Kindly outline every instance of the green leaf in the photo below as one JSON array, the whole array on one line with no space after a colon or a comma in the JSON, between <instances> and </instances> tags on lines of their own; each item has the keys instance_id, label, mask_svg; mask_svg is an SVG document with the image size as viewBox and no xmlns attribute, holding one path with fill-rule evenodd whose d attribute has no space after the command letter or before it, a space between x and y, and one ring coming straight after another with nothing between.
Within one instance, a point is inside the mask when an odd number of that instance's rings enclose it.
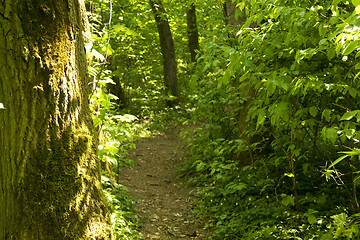
<instances>
[{"instance_id":1,"label":"green leaf","mask_svg":"<svg viewBox=\"0 0 360 240\"><path fill-rule=\"evenodd\" d=\"M108 52L108 55L112 55L114 51L111 46L110 44L108 45L104 45L101 50L105 53ZM105 56L104 59L105 61Z\"/></svg>"},{"instance_id":2,"label":"green leaf","mask_svg":"<svg viewBox=\"0 0 360 240\"><path fill-rule=\"evenodd\" d=\"M292 205L293 206L295 205L294 200L294 198L290 196L285 194L281 194L282 198L282 201L281 201L284 206Z\"/></svg>"},{"instance_id":3,"label":"green leaf","mask_svg":"<svg viewBox=\"0 0 360 240\"><path fill-rule=\"evenodd\" d=\"M350 155L344 155L340 157L333 162L327 169L329 169L333 167L344 159Z\"/></svg>"},{"instance_id":4,"label":"green leaf","mask_svg":"<svg viewBox=\"0 0 360 240\"><path fill-rule=\"evenodd\" d=\"M344 226L346 223L347 215L346 213L343 213L339 214L331 216L331 218L335 219L334 220L334 224L338 227Z\"/></svg>"},{"instance_id":5,"label":"green leaf","mask_svg":"<svg viewBox=\"0 0 360 240\"><path fill-rule=\"evenodd\" d=\"M350 120L355 116L357 115L359 111L349 111L351 112L347 112L341 117L340 121L349 120Z\"/></svg>"},{"instance_id":6,"label":"green leaf","mask_svg":"<svg viewBox=\"0 0 360 240\"><path fill-rule=\"evenodd\" d=\"M101 61L101 62L105 60L105 57L100 53L94 49L93 48L91 52L92 54L97 60Z\"/></svg>"},{"instance_id":7,"label":"green leaf","mask_svg":"<svg viewBox=\"0 0 360 240\"><path fill-rule=\"evenodd\" d=\"M324 233L323 235L322 233L320 240L333 240L334 239L332 233Z\"/></svg>"},{"instance_id":8,"label":"green leaf","mask_svg":"<svg viewBox=\"0 0 360 240\"><path fill-rule=\"evenodd\" d=\"M325 173L326 181L329 181L330 177L331 177L333 172L335 171L333 170L331 170L325 169Z\"/></svg>"},{"instance_id":9,"label":"green leaf","mask_svg":"<svg viewBox=\"0 0 360 240\"><path fill-rule=\"evenodd\" d=\"M206 166L205 163L201 162L199 162L196 166L196 171L200 171L204 170Z\"/></svg>"},{"instance_id":10,"label":"green leaf","mask_svg":"<svg viewBox=\"0 0 360 240\"><path fill-rule=\"evenodd\" d=\"M360 52L359 50L355 56L355 60L356 59L360 56ZM360 7L360 6L359 5L359 7Z\"/></svg>"},{"instance_id":11,"label":"green leaf","mask_svg":"<svg viewBox=\"0 0 360 240\"><path fill-rule=\"evenodd\" d=\"M229 83L230 79L232 74L230 70L226 71L223 77L218 80L217 88L221 88L222 85L225 85Z\"/></svg>"},{"instance_id":12,"label":"green leaf","mask_svg":"<svg viewBox=\"0 0 360 240\"><path fill-rule=\"evenodd\" d=\"M358 45L358 41L353 41L351 42L345 46L344 50L343 48L343 53L341 53L345 56L349 55L352 52L359 47Z\"/></svg>"},{"instance_id":13,"label":"green leaf","mask_svg":"<svg viewBox=\"0 0 360 240\"><path fill-rule=\"evenodd\" d=\"M214 67L218 66L220 63L221 62L217 59L213 61L212 64Z\"/></svg>"},{"instance_id":14,"label":"green leaf","mask_svg":"<svg viewBox=\"0 0 360 240\"><path fill-rule=\"evenodd\" d=\"M341 153L348 155L352 157L353 156L360 155L360 149L356 149L352 151L348 151L340 152Z\"/></svg>"},{"instance_id":15,"label":"green leaf","mask_svg":"<svg viewBox=\"0 0 360 240\"><path fill-rule=\"evenodd\" d=\"M311 224L315 224L317 220L316 216L312 214L310 214L309 216L308 214L308 219L307 219L310 225Z\"/></svg>"},{"instance_id":16,"label":"green leaf","mask_svg":"<svg viewBox=\"0 0 360 240\"><path fill-rule=\"evenodd\" d=\"M112 117L118 121L123 122L128 122L128 123L132 122L136 120L137 120L139 119L135 116L130 114L126 114L122 115L115 115Z\"/></svg>"},{"instance_id":17,"label":"green leaf","mask_svg":"<svg viewBox=\"0 0 360 240\"><path fill-rule=\"evenodd\" d=\"M273 113L275 117L276 115L276 119L277 121L280 117L281 118L285 121L288 121L289 117L288 111L289 107L289 103L287 102L280 102L275 104L274 103L274 107L272 113L272 115Z\"/></svg>"},{"instance_id":18,"label":"green leaf","mask_svg":"<svg viewBox=\"0 0 360 240\"><path fill-rule=\"evenodd\" d=\"M98 72L96 68L89 66L88 71L89 75L92 76L97 76Z\"/></svg>"},{"instance_id":19,"label":"green leaf","mask_svg":"<svg viewBox=\"0 0 360 240\"><path fill-rule=\"evenodd\" d=\"M337 131L338 130L332 127L330 128L324 127L322 131L324 139L330 141L331 143L335 143L335 140L336 142L338 136Z\"/></svg>"},{"instance_id":20,"label":"green leaf","mask_svg":"<svg viewBox=\"0 0 360 240\"><path fill-rule=\"evenodd\" d=\"M334 48L328 48L327 50L327 54L328 60L332 60L335 56L336 53Z\"/></svg>"},{"instance_id":21,"label":"green leaf","mask_svg":"<svg viewBox=\"0 0 360 240\"><path fill-rule=\"evenodd\" d=\"M358 91L354 88L349 88L349 95L350 93L351 97L356 98L356 97L358 93Z\"/></svg>"},{"instance_id":22,"label":"green leaf","mask_svg":"<svg viewBox=\"0 0 360 240\"><path fill-rule=\"evenodd\" d=\"M231 192L239 191L239 192L247 188L247 185L246 184L241 182L237 183L233 183L233 182L229 184L225 187L229 190L231 190Z\"/></svg>"},{"instance_id":23,"label":"green leaf","mask_svg":"<svg viewBox=\"0 0 360 240\"><path fill-rule=\"evenodd\" d=\"M264 109L260 110L260 111L258 115L256 127L257 130L258 128L258 127L263 125L265 121L266 117L266 114Z\"/></svg>"},{"instance_id":24,"label":"green leaf","mask_svg":"<svg viewBox=\"0 0 360 240\"><path fill-rule=\"evenodd\" d=\"M319 42L319 49L321 50L326 49L328 42L328 40L326 39L321 39Z\"/></svg>"},{"instance_id":25,"label":"green leaf","mask_svg":"<svg viewBox=\"0 0 360 240\"><path fill-rule=\"evenodd\" d=\"M319 32L320 36L324 36L326 34L327 30L328 29L324 27L324 24L319 24Z\"/></svg>"},{"instance_id":26,"label":"green leaf","mask_svg":"<svg viewBox=\"0 0 360 240\"><path fill-rule=\"evenodd\" d=\"M292 178L294 177L294 174L292 173L284 173L285 176Z\"/></svg>"},{"instance_id":27,"label":"green leaf","mask_svg":"<svg viewBox=\"0 0 360 240\"><path fill-rule=\"evenodd\" d=\"M327 196L328 195L324 194L319 197L318 198L316 201L316 203L322 205L327 203Z\"/></svg>"},{"instance_id":28,"label":"green leaf","mask_svg":"<svg viewBox=\"0 0 360 240\"><path fill-rule=\"evenodd\" d=\"M101 122L101 119L99 118L94 118L93 121L94 126L97 127L98 127Z\"/></svg>"},{"instance_id":29,"label":"green leaf","mask_svg":"<svg viewBox=\"0 0 360 240\"><path fill-rule=\"evenodd\" d=\"M360 14L360 5L358 5L355 9L355 14Z\"/></svg>"},{"instance_id":30,"label":"green leaf","mask_svg":"<svg viewBox=\"0 0 360 240\"><path fill-rule=\"evenodd\" d=\"M356 7L360 5L360 0L352 0L353 5Z\"/></svg>"},{"instance_id":31,"label":"green leaf","mask_svg":"<svg viewBox=\"0 0 360 240\"><path fill-rule=\"evenodd\" d=\"M318 111L317 107L313 106L309 108L309 112L312 117L316 117L316 116L318 112Z\"/></svg>"},{"instance_id":32,"label":"green leaf","mask_svg":"<svg viewBox=\"0 0 360 240\"><path fill-rule=\"evenodd\" d=\"M326 121L330 122L331 118L330 119L331 115L331 111L329 109L325 109L322 114L322 117L324 117Z\"/></svg>"}]
</instances>

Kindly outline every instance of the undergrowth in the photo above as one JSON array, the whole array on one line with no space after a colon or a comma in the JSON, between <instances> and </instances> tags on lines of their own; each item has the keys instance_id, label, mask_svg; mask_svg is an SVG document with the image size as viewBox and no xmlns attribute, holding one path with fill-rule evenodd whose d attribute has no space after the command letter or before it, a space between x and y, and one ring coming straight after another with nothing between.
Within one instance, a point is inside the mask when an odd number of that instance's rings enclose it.
<instances>
[{"instance_id":1,"label":"undergrowth","mask_svg":"<svg viewBox=\"0 0 360 240\"><path fill-rule=\"evenodd\" d=\"M129 150L134 149L136 140L143 137L147 137L156 132L161 132L175 126L183 121L187 117L188 113L179 107L171 108L158 109L158 106L143 108L147 111L136 110L129 108L121 110L116 102L117 97L109 93L106 85L109 81L110 76L108 72L102 72L96 88L91 98L93 115L93 122L99 138L98 152L99 158L102 162L102 180L105 196L110 208L110 218L116 239L127 239L131 240L144 239L138 231L141 226L141 224L134 210L134 200L132 200L127 188L119 183L119 177L121 173L121 168L125 166L132 166L135 162L129 158ZM136 116L131 114L128 113L136 113Z\"/></svg>"},{"instance_id":2,"label":"undergrowth","mask_svg":"<svg viewBox=\"0 0 360 240\"><path fill-rule=\"evenodd\" d=\"M102 163L102 181L104 194L110 208L110 218L116 239L139 240L143 238L138 231L141 224L134 210L134 200L132 200L128 190L126 187L118 183L118 180L123 166L134 164L133 160L128 158L128 151L135 148L134 141L138 138L150 135L150 132L142 122L138 118L133 115L121 113L117 110L119 106L113 101L116 97L106 92L106 81L99 80L96 91L92 96L93 120L99 139L98 152L99 158ZM106 76L102 76L102 79L106 78Z\"/></svg>"},{"instance_id":3,"label":"undergrowth","mask_svg":"<svg viewBox=\"0 0 360 240\"><path fill-rule=\"evenodd\" d=\"M194 118L203 123L188 136L188 158L179 171L180 176L185 177L189 183L198 187L199 196L195 213L209 220L207 226L214 231L212 239L359 239L360 207L357 188L360 182L359 159L360 115L358 98L360 94L359 83L359 51L358 30L360 1L300 1L275 0L269 1L238 1L237 15L246 14L246 22L240 25L233 42L222 41L229 38L224 26L225 33L217 32L216 38L202 40L202 49L192 79L196 86L192 98Z\"/></svg>"},{"instance_id":4,"label":"undergrowth","mask_svg":"<svg viewBox=\"0 0 360 240\"><path fill-rule=\"evenodd\" d=\"M234 10L236 16L246 16L245 21L235 30L227 24L222 12L223 4L210 1L198 1L200 34L201 38L197 61L190 70L184 60L179 58L180 73L182 77L182 108L165 109L166 96L161 78L160 56L158 46L154 41L154 22L148 16L149 10L143 2L132 4L117 2L117 16L112 24L101 24L108 21L110 13L105 14L108 1L91 1L99 7L91 16L96 33L93 37L96 43L89 47L90 72L95 84L93 96L94 122L100 133L99 156L103 163L105 192L113 211L113 225L119 239L135 239L138 223L132 209L132 203L126 190L115 182L120 168L123 164L134 164L127 156L127 151L135 146L131 143L138 137L149 134L149 130L162 130L166 128L165 122L178 123L198 122L202 124L194 130L183 134L188 140L188 156L179 171L179 175L187 179L188 183L198 187L196 214L209 220L206 226L213 232L212 239L358 239L360 235L358 224L360 220L357 188L360 182L360 147L359 62L360 53L359 28L360 0L310 1L282 0L238 1ZM119 81L116 86L121 87L119 95L128 97L118 106L126 108L126 112L113 104L116 99L106 90L116 77ZM113 65L107 62L108 52L113 58ZM175 31L178 39L183 39L182 35ZM110 32L116 37L110 39Z\"/></svg>"},{"instance_id":5,"label":"undergrowth","mask_svg":"<svg viewBox=\"0 0 360 240\"><path fill-rule=\"evenodd\" d=\"M341 239L353 239L359 232L357 225L359 218L358 213L349 217L352 213L347 207L346 191L337 185L325 181L320 172L309 174L305 168L301 174L301 180L306 184L299 184L298 189L300 209L296 210L292 189L291 179L282 173L278 165L267 164L271 157L256 157L251 165L241 166L236 156L238 145L242 145L242 140L209 139L210 127L217 127L207 123L207 127L195 129L188 141L188 157L179 170L179 175L186 178L188 183L198 187L195 214L209 220L205 226L213 232L212 239ZM338 194L333 194L334 190Z\"/></svg>"}]
</instances>

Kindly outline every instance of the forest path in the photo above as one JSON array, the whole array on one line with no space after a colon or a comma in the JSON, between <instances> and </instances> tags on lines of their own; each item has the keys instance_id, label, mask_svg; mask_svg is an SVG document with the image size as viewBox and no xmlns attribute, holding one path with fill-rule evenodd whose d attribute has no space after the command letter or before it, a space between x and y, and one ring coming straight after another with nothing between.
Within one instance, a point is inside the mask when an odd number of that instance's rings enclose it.
<instances>
[{"instance_id":1,"label":"forest path","mask_svg":"<svg viewBox=\"0 0 360 240\"><path fill-rule=\"evenodd\" d=\"M196 239L201 240L206 239L206 230L203 229L203 224L193 217L192 212L192 206L189 200L189 193L190 189L182 185L182 181L176 178L176 171L178 164L182 161L183 149L183 142L179 136L181 128L177 127L164 133L156 134L148 138L144 138L137 142L135 150L130 151L130 159L135 160L135 165L130 168L124 168L120 177L120 183L128 188L132 196L138 202L135 206L137 215L140 217L142 224L141 232L146 240L151 240Z\"/></svg>"}]
</instances>

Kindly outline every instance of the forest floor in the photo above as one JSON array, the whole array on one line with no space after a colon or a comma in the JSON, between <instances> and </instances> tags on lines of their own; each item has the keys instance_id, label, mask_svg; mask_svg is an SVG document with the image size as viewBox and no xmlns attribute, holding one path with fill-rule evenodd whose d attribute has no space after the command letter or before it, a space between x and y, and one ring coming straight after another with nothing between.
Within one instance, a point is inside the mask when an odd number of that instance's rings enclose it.
<instances>
[{"instance_id":1,"label":"forest floor","mask_svg":"<svg viewBox=\"0 0 360 240\"><path fill-rule=\"evenodd\" d=\"M192 189L184 185L183 181L176 178L177 165L183 161L184 153L184 144L179 135L181 128L178 127L163 133L153 134L151 137L143 138L136 143L136 149L130 151L130 159L135 161L134 166L123 168L120 178L120 183L128 188L132 196L137 202L135 206L136 213L141 220L142 226L140 230L146 240L151 240L196 239L201 240L206 239L207 231L203 229L203 223L192 215L193 206L191 199L195 198L189 194Z\"/></svg>"}]
</instances>

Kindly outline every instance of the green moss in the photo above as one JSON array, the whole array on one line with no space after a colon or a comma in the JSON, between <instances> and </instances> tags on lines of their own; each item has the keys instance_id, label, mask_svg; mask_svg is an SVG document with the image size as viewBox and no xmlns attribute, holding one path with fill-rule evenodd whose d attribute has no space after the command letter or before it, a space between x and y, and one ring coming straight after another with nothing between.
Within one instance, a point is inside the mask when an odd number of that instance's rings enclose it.
<instances>
[{"instance_id":1,"label":"green moss","mask_svg":"<svg viewBox=\"0 0 360 240\"><path fill-rule=\"evenodd\" d=\"M38 240L65 239L111 239L108 235L111 231L108 222L100 182L99 167L91 134L91 128L81 124L78 119L88 119L89 110L82 108L87 105L80 102L84 96L80 87L82 79L78 75L86 75L77 66L77 60L69 56L77 53L75 43L82 39L69 39L78 35L80 30L74 26L78 24L69 13L68 4L72 7L78 7L74 1L66 2L49 0L45 3L27 0L18 5L12 4L6 0L6 19L1 20L0 34L6 33L6 39L0 35L0 43L5 40L7 44L0 44L0 52L7 56L2 61L0 72L0 92L6 88L6 93L9 109L2 119L9 129L5 129L7 136L1 149L7 153L4 168L8 178L0 183L6 185L5 194L8 198L6 221L0 221L7 224L4 228L8 231L6 239ZM80 9L72 9L72 14ZM1 239L5 236L0 232Z\"/></svg>"},{"instance_id":2,"label":"green moss","mask_svg":"<svg viewBox=\"0 0 360 240\"><path fill-rule=\"evenodd\" d=\"M98 179L99 175L99 169L94 153L91 135L85 129L75 129L67 128L59 137L54 135L50 139L50 149L43 146L39 146L38 150L28 162L26 168L25 175L20 187L20 203L24 208L21 214L23 226L27 226L31 221L32 228L37 229L41 228L44 233L40 235L48 236L50 235L54 237L53 239L80 239L86 235L92 234L88 225L94 225L91 229L95 227L95 222L105 230L107 224L104 220L106 213L101 194L100 184ZM59 227L54 229L54 225Z\"/></svg>"}]
</instances>

